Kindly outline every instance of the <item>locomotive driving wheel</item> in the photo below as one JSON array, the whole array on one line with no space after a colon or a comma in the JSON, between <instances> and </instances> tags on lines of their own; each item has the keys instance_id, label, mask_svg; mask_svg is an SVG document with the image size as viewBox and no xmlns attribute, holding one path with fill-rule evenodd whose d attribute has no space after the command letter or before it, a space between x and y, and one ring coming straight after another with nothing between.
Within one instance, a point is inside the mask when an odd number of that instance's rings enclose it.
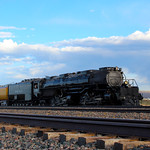
<instances>
[{"instance_id":1,"label":"locomotive driving wheel","mask_svg":"<svg viewBox=\"0 0 150 150\"><path fill-rule=\"evenodd\" d=\"M67 103L67 99L64 97L58 96L54 96L51 100L51 104L49 105L54 106L66 106L67 105L66 101Z\"/></svg>"},{"instance_id":2,"label":"locomotive driving wheel","mask_svg":"<svg viewBox=\"0 0 150 150\"><path fill-rule=\"evenodd\" d=\"M50 106L56 106L55 101L56 101L54 96L53 98L51 98Z\"/></svg>"},{"instance_id":3,"label":"locomotive driving wheel","mask_svg":"<svg viewBox=\"0 0 150 150\"><path fill-rule=\"evenodd\" d=\"M51 106L59 106L60 102L60 97L58 96L54 96L51 100Z\"/></svg>"},{"instance_id":4,"label":"locomotive driving wheel","mask_svg":"<svg viewBox=\"0 0 150 150\"><path fill-rule=\"evenodd\" d=\"M92 99L90 94L87 92L81 96L80 99L80 103L81 105L85 105L89 103L90 101L91 103L91 99Z\"/></svg>"}]
</instances>

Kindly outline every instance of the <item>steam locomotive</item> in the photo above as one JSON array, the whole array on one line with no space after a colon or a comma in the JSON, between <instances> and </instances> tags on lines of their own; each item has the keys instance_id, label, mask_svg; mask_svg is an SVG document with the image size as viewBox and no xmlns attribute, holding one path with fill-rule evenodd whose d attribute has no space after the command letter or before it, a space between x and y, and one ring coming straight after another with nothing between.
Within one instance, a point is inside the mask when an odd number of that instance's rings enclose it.
<instances>
[{"instance_id":1,"label":"steam locomotive","mask_svg":"<svg viewBox=\"0 0 150 150\"><path fill-rule=\"evenodd\" d=\"M58 76L48 76L44 78L26 79L18 83L5 85L0 87L0 104L3 105L24 106L25 105L29 106L32 105L64 106L75 105L127 105L138 106L139 102L142 98L141 94L139 93L139 89L137 84L134 79L126 79L126 78L121 68L115 67L104 67L97 70L91 70L81 71L73 73L62 74Z\"/></svg>"}]
</instances>

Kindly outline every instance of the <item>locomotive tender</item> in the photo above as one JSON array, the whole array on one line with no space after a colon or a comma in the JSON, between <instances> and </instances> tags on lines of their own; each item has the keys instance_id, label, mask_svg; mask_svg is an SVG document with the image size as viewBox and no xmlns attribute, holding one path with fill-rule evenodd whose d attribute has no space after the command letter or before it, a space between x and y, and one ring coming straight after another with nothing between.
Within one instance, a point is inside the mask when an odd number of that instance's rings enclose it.
<instances>
[{"instance_id":1,"label":"locomotive tender","mask_svg":"<svg viewBox=\"0 0 150 150\"><path fill-rule=\"evenodd\" d=\"M125 105L138 106L139 102L142 98L141 94L139 93L139 89L134 79L127 79L120 68L116 67L104 67L97 70L89 70L72 73L62 74L58 76L54 76L43 78L30 79L26 79L18 83L5 85L0 87L0 105L13 105L17 106L22 105L40 105L57 106L80 105Z\"/></svg>"}]
</instances>

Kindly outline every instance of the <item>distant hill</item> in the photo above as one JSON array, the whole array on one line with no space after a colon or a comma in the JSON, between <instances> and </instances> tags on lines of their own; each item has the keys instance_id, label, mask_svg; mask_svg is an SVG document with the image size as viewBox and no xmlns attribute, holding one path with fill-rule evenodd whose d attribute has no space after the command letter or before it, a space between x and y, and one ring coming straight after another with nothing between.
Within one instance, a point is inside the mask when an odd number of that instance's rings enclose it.
<instances>
[{"instance_id":1,"label":"distant hill","mask_svg":"<svg viewBox=\"0 0 150 150\"><path fill-rule=\"evenodd\" d=\"M140 91L140 92L143 96L145 98L150 98L150 91Z\"/></svg>"}]
</instances>

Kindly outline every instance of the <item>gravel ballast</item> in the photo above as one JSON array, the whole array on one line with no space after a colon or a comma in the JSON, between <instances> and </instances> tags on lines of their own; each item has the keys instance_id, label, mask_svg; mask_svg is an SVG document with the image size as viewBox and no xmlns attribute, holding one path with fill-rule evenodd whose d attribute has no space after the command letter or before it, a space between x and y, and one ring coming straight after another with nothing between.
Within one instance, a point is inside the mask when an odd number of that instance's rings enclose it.
<instances>
[{"instance_id":1,"label":"gravel ballast","mask_svg":"<svg viewBox=\"0 0 150 150\"><path fill-rule=\"evenodd\" d=\"M32 149L39 150L64 150L62 149L71 150L85 150L96 149L95 144L96 143L91 143L87 144L84 146L80 146L77 144L77 140L72 140L61 143L59 142L58 138L45 140L43 141L41 137L39 139L36 135L36 134L31 133L24 136L20 136L16 134L12 134L11 132L6 132L4 133L0 132L0 149L3 150L7 149L14 150L34 150Z\"/></svg>"},{"instance_id":2,"label":"gravel ballast","mask_svg":"<svg viewBox=\"0 0 150 150\"><path fill-rule=\"evenodd\" d=\"M56 110L23 110L7 109L1 109L0 112L3 113L9 113L26 114L39 114L44 115L65 116L69 116L82 117L86 117L103 118L112 118L129 119L133 119L146 120L150 120L150 113L146 113L130 112L99 112L85 111L87 112L83 111L66 111L62 110L64 111Z\"/></svg>"},{"instance_id":3,"label":"gravel ballast","mask_svg":"<svg viewBox=\"0 0 150 150\"><path fill-rule=\"evenodd\" d=\"M37 137L36 133L29 133L24 136L20 136L17 134L12 134L11 130L3 133L0 130L0 150L38 150L100 150L97 146L96 141L94 142L88 143L84 145L79 145L78 141L77 140L72 138L68 141L63 142L59 142L59 138L52 138L45 140L42 139L42 137ZM130 150L138 150L143 149L148 150L150 149L150 145L139 145L139 146L134 148L130 148ZM113 150L114 148L114 144L111 146L105 147L106 150Z\"/></svg>"}]
</instances>

